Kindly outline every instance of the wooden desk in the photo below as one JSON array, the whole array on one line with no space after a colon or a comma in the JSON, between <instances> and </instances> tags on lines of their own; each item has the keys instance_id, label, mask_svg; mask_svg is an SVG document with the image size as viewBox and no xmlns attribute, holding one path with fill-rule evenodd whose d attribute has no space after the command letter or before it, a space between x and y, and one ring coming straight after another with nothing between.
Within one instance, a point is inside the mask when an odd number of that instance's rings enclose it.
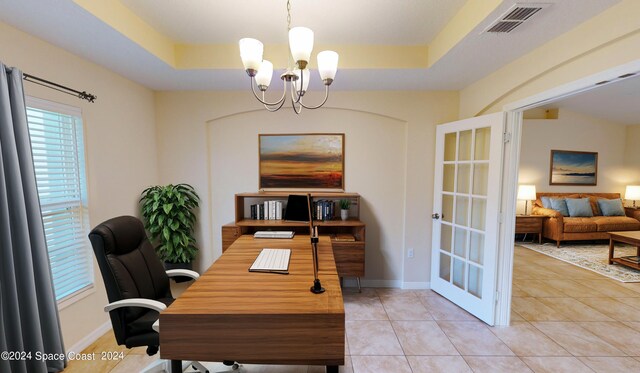
<instances>
[{"instance_id":1,"label":"wooden desk","mask_svg":"<svg viewBox=\"0 0 640 373\"><path fill-rule=\"evenodd\" d=\"M230 360L242 363L271 364L290 364L327 365L327 372L338 372L338 365L344 365L345 317L342 295L329 237L321 237L319 245L319 277L326 292L320 295L312 294L309 289L313 284L312 254L308 236L297 235L292 239L255 239L251 236L242 236L193 284L166 310L160 314L160 358L174 360L218 361ZM248 269L262 248L292 248L288 275L261 273L249 273Z\"/></svg>"}]
</instances>

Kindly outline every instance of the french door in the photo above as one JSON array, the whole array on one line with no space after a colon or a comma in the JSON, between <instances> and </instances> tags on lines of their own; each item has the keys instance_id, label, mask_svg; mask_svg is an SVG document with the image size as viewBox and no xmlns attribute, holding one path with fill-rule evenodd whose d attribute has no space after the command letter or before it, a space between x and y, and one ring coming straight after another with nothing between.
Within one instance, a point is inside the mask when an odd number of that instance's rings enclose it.
<instances>
[{"instance_id":1,"label":"french door","mask_svg":"<svg viewBox=\"0 0 640 373\"><path fill-rule=\"evenodd\" d=\"M499 211L503 146L504 113L498 113L440 125L436 129L436 163L434 179L434 200L432 246L431 288L435 291L490 325L494 324L499 221Z\"/></svg>"}]
</instances>

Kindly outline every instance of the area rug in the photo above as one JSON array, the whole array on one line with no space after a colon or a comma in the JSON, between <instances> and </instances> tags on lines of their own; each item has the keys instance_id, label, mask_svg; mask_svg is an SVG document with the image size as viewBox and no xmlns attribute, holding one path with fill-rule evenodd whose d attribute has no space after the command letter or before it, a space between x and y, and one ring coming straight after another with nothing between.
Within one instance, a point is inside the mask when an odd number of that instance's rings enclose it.
<instances>
[{"instance_id":1,"label":"area rug","mask_svg":"<svg viewBox=\"0 0 640 373\"><path fill-rule=\"evenodd\" d=\"M516 244L543 254L577 266L600 274L607 277L623 282L640 282L640 272L633 269L624 267L616 264L608 265L608 244L579 244L563 243L561 247L557 248L555 243L548 243L542 244L518 242ZM615 257L636 255L636 248L628 245L616 244L614 253Z\"/></svg>"}]
</instances>

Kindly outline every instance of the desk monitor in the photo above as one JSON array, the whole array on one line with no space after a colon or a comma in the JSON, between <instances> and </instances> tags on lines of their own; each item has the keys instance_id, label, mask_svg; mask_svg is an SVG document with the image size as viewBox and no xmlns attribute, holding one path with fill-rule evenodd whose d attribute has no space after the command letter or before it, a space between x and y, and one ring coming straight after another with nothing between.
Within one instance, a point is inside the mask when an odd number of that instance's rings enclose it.
<instances>
[{"instance_id":1,"label":"desk monitor","mask_svg":"<svg viewBox=\"0 0 640 373\"><path fill-rule=\"evenodd\" d=\"M309 222L310 216L309 206L308 201L308 195L301 195L289 194L287 204L284 220L286 221Z\"/></svg>"}]
</instances>

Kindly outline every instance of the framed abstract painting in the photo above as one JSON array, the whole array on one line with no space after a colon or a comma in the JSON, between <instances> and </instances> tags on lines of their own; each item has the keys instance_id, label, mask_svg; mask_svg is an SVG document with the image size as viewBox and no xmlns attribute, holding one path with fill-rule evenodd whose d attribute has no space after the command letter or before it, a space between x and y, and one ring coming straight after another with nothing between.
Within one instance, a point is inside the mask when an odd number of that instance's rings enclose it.
<instances>
[{"instance_id":1,"label":"framed abstract painting","mask_svg":"<svg viewBox=\"0 0 640 373\"><path fill-rule=\"evenodd\" d=\"M593 186L597 185L597 174L598 152L593 152L551 150L550 163L550 185L574 185Z\"/></svg>"},{"instance_id":2,"label":"framed abstract painting","mask_svg":"<svg viewBox=\"0 0 640 373\"><path fill-rule=\"evenodd\" d=\"M302 190L329 190L344 191L344 134L317 134L259 134L259 189Z\"/></svg>"}]
</instances>

